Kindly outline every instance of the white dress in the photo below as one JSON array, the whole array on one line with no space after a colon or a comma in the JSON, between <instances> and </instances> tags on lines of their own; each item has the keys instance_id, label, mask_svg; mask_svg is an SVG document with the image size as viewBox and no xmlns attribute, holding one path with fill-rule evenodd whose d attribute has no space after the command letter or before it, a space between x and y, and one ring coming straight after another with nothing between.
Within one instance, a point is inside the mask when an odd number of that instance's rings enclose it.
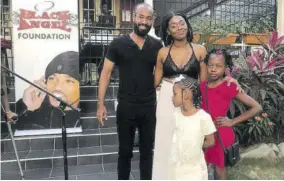
<instances>
[{"instance_id":1,"label":"white dress","mask_svg":"<svg viewBox=\"0 0 284 181\"><path fill-rule=\"evenodd\" d=\"M169 148L171 147L173 135L174 127L173 120L174 106L172 102L173 90L173 84L166 81L162 81L162 85L159 94L158 98L156 116L157 118L155 134L155 141L154 152L153 165L152 180L164 180L168 178L168 168L170 151Z\"/></svg>"},{"instance_id":2,"label":"white dress","mask_svg":"<svg viewBox=\"0 0 284 181\"><path fill-rule=\"evenodd\" d=\"M204 156L202 147L204 142L205 135L213 134L216 130L216 129L211 118L211 116L201 109L195 114L191 116L184 116L179 108L176 108L173 115L174 126L174 130L173 134L171 147L167 148L170 152L170 156L168 158L168 163L167 167L168 172L167 177L159 178L154 175L152 176L156 179L184 180L208 180L208 174L207 167Z\"/></svg>"}]
</instances>

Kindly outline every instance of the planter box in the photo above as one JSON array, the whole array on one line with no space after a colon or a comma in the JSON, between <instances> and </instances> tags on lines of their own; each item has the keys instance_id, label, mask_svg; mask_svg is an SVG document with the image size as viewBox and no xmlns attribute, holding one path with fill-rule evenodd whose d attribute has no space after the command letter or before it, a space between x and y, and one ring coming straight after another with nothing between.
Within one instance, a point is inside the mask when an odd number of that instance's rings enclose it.
<instances>
[{"instance_id":1,"label":"planter box","mask_svg":"<svg viewBox=\"0 0 284 181\"><path fill-rule=\"evenodd\" d=\"M238 36L240 35L237 34L229 33L224 37L222 37L219 39L217 39L219 35L220 36L219 34L211 34L209 40L210 41L215 40L217 40L213 42L213 44L224 45L233 44L235 43Z\"/></svg>"},{"instance_id":2,"label":"planter box","mask_svg":"<svg viewBox=\"0 0 284 181\"><path fill-rule=\"evenodd\" d=\"M207 42L214 41L214 42L212 43L215 44L233 44L235 43L238 36L240 35L237 34L229 33L224 37L220 37L222 38L218 39L219 34L211 34L209 38L206 39L204 43L209 43ZM193 35L193 43L197 43L200 39L200 38L202 35L202 33L194 32ZM216 40L215 42L214 40Z\"/></svg>"},{"instance_id":3,"label":"planter box","mask_svg":"<svg viewBox=\"0 0 284 181\"><path fill-rule=\"evenodd\" d=\"M268 39L267 34L255 33L246 33L248 34L243 34L243 39L244 43L249 44L260 45L264 44L268 44Z\"/></svg>"}]
</instances>

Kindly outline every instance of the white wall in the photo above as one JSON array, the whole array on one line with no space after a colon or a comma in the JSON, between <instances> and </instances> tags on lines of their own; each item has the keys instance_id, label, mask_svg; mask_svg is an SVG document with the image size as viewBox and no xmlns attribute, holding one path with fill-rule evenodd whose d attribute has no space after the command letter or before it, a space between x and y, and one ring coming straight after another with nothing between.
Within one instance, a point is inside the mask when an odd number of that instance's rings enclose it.
<instances>
[{"instance_id":1,"label":"white wall","mask_svg":"<svg viewBox=\"0 0 284 181\"><path fill-rule=\"evenodd\" d=\"M158 39L161 39L155 35L155 31L153 27L152 28L149 33L149 35ZM153 7L153 0L144 0L145 3L147 3Z\"/></svg>"},{"instance_id":2,"label":"white wall","mask_svg":"<svg viewBox=\"0 0 284 181\"><path fill-rule=\"evenodd\" d=\"M277 28L278 32L282 35L284 35L284 0L277 0Z\"/></svg>"}]
</instances>

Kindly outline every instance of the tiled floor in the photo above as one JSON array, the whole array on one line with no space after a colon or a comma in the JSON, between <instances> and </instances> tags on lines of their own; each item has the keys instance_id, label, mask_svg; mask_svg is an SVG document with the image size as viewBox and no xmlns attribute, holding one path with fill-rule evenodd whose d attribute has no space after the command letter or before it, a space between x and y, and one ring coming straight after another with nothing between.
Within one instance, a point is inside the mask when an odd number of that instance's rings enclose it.
<instances>
[{"instance_id":1,"label":"tiled floor","mask_svg":"<svg viewBox=\"0 0 284 181\"><path fill-rule=\"evenodd\" d=\"M70 180L117 180L117 176L116 169L117 164L113 163L111 164L103 164L79 166L72 166L68 167L69 179ZM52 169L37 169L26 171L24 171L24 175L26 180L64 180L64 169L62 168L54 168ZM20 174L17 172L5 172L1 174L1 180L20 180L21 178ZM132 170L133 170L130 175L130 179L136 179L136 180L140 178L138 168L138 162L132 162Z\"/></svg>"}]
</instances>

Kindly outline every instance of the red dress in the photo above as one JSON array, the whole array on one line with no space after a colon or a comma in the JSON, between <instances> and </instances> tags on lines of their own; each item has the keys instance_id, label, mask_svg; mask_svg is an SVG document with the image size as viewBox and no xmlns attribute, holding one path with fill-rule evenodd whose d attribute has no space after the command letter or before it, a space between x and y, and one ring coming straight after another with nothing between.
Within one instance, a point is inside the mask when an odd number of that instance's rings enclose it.
<instances>
[{"instance_id":1,"label":"red dress","mask_svg":"<svg viewBox=\"0 0 284 181\"><path fill-rule=\"evenodd\" d=\"M210 114L212 118L212 119L215 123L216 117L226 117L230 106L231 101L235 98L238 93L236 89L236 85L232 83L228 87L226 81L225 81L221 83L221 84L214 88L209 88L208 86L208 103ZM222 168L224 167L224 153L221 146L219 141L215 133L215 146L214 146L210 148L205 151L205 158L207 162ZM232 127L216 127L219 132L222 141L225 147L227 148L234 143L234 139L235 137L234 132ZM200 85L202 98L202 102L201 107L206 111L207 111L206 106L205 94L205 90L206 82L202 82Z\"/></svg>"}]
</instances>

